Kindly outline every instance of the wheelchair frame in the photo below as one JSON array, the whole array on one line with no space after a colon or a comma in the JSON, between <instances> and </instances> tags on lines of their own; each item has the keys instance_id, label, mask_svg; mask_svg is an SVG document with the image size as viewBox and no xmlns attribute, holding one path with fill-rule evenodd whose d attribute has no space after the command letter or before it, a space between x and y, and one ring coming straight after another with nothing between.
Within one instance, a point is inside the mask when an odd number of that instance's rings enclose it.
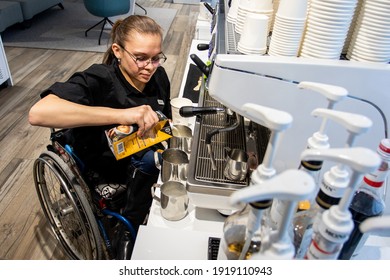
<instances>
[{"instance_id":1,"label":"wheelchair frame","mask_svg":"<svg viewBox=\"0 0 390 280\"><path fill-rule=\"evenodd\" d=\"M107 227L107 220L112 217L124 224L131 233L134 241L136 233L130 222L118 213L101 207L94 202L92 196L90 189L83 178L80 171L80 165L82 168L82 163L78 157L74 155L70 146L66 145L63 147L55 138L66 130L59 130L51 129L51 145L47 145L47 151L42 152L40 156L35 160L33 168L34 181L38 197L43 211L56 238L59 242L64 251L70 259L79 260L87 260L112 259L112 252L111 243Z\"/></svg>"}]
</instances>

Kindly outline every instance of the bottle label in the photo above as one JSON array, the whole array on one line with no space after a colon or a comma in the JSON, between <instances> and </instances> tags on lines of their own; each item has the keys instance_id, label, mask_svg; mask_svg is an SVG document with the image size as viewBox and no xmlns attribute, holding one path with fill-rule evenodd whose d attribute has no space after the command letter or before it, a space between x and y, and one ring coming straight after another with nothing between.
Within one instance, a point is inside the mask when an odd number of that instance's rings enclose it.
<instances>
[{"instance_id":1,"label":"bottle label","mask_svg":"<svg viewBox=\"0 0 390 280\"><path fill-rule=\"evenodd\" d=\"M336 260L338 256L339 252L339 250L334 250L334 248L321 248L321 245L320 245L313 239L307 252L305 256L305 259L312 260Z\"/></svg>"},{"instance_id":2,"label":"bottle label","mask_svg":"<svg viewBox=\"0 0 390 280\"><path fill-rule=\"evenodd\" d=\"M379 145L379 149L383 152L387 154L387 155L390 154L390 148L386 145L388 145L389 141L384 140L385 142L380 141L382 142Z\"/></svg>"},{"instance_id":3,"label":"bottle label","mask_svg":"<svg viewBox=\"0 0 390 280\"><path fill-rule=\"evenodd\" d=\"M323 162L324 161L301 161L301 166L302 166L308 170L311 171L315 172L321 170Z\"/></svg>"},{"instance_id":4,"label":"bottle label","mask_svg":"<svg viewBox=\"0 0 390 280\"><path fill-rule=\"evenodd\" d=\"M319 191L316 197L316 200L315 200L320 207L320 208L324 209L328 209L333 205L334 205L338 204L341 198L327 194L325 190L324 189L325 184L324 184Z\"/></svg>"},{"instance_id":5,"label":"bottle label","mask_svg":"<svg viewBox=\"0 0 390 280\"><path fill-rule=\"evenodd\" d=\"M341 188L339 187L333 186L327 182L323 179L322 181L321 179L321 186L320 188L324 194L328 195L331 198L340 198L343 196L345 188ZM333 181L332 183L334 183Z\"/></svg>"},{"instance_id":6,"label":"bottle label","mask_svg":"<svg viewBox=\"0 0 390 280\"><path fill-rule=\"evenodd\" d=\"M321 223L320 229L321 233L329 240L332 240L330 241L340 243L347 240L349 236L349 234L350 233L346 234L331 230L332 229L326 228L327 227L321 229L322 224Z\"/></svg>"},{"instance_id":7,"label":"bottle label","mask_svg":"<svg viewBox=\"0 0 390 280\"><path fill-rule=\"evenodd\" d=\"M364 176L364 182L371 186L372 187L381 187L383 184L388 174L389 168L388 170L388 165L382 163L382 164L379 169L374 172L368 174Z\"/></svg>"}]
</instances>

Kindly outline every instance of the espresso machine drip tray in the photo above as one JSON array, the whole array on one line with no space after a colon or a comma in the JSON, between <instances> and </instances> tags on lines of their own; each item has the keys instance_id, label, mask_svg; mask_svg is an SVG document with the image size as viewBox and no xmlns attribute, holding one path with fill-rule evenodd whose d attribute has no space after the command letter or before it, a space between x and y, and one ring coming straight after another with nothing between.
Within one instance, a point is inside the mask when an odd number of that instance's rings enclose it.
<instances>
[{"instance_id":1,"label":"espresso machine drip tray","mask_svg":"<svg viewBox=\"0 0 390 280\"><path fill-rule=\"evenodd\" d=\"M244 126L242 125L231 131L227 132L221 132L213 136L211 143L215 158L217 170L212 170L211 162L206 145L206 136L209 131L216 129L220 129L232 126L237 121L237 117L242 118L241 116L229 115L225 112L212 115L204 115L200 121L200 127L199 138L196 143L198 147L197 150L197 162L195 170L195 181L216 182L224 184L231 184L245 186L247 185L247 180L239 181L232 181L226 178L223 173L225 161L225 148L227 147L246 151ZM222 105L206 94L203 106L208 107L214 106L221 107ZM244 123L242 119L240 123Z\"/></svg>"},{"instance_id":2,"label":"espresso machine drip tray","mask_svg":"<svg viewBox=\"0 0 390 280\"><path fill-rule=\"evenodd\" d=\"M243 150L259 159L258 142L253 132L246 124L242 116L234 113L229 115L230 110L211 97L206 90L203 90L199 100L199 106L206 107L224 107L226 112L218 112L218 114L198 116L195 125L193 136L192 150L189 165L187 183L187 189L192 203L197 206L205 208L218 209L230 209L228 199L232 192L249 185L249 174L245 179L236 181L226 178L224 174L224 170L226 159L226 148ZM212 136L211 143L217 169L213 170L212 162L206 144L207 133L216 129L223 129L233 126L238 120L239 126L232 130L228 131L222 131Z\"/></svg>"}]
</instances>

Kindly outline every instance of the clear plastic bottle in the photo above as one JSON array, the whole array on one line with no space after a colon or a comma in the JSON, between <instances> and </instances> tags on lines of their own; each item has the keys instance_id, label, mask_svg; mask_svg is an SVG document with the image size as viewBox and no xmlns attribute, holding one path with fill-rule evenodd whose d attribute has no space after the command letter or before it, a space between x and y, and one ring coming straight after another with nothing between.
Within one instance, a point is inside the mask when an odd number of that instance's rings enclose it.
<instances>
[{"instance_id":1,"label":"clear plastic bottle","mask_svg":"<svg viewBox=\"0 0 390 280\"><path fill-rule=\"evenodd\" d=\"M224 235L221 241L221 247L227 259L232 260L238 260L245 245L248 236L252 236L247 252L244 259L249 259L252 254L259 252L261 243L261 230L260 226L261 212L270 206L273 200L263 201L265 202L251 203L247 204L243 209L233 214L226 218L223 229ZM258 226L253 227L254 232L249 234L248 233L248 224L255 224L258 223Z\"/></svg>"},{"instance_id":2,"label":"clear plastic bottle","mask_svg":"<svg viewBox=\"0 0 390 280\"><path fill-rule=\"evenodd\" d=\"M319 230L316 228L323 212L339 202L349 182L349 175L345 168L338 166L333 166L330 170L325 173L321 181L320 188L315 199L314 203L312 203L310 209L305 211L297 212L293 222L294 228L294 244L296 251L295 259L303 259L306 252L310 244L313 234Z\"/></svg>"},{"instance_id":3,"label":"clear plastic bottle","mask_svg":"<svg viewBox=\"0 0 390 280\"><path fill-rule=\"evenodd\" d=\"M306 211L310 209L310 205L314 205L316 195L318 191L319 182L320 178L322 165L323 161L302 161L298 169L307 173L313 177L315 184L315 190L312 195L312 196L305 200L298 203L297 208L297 213L294 215L303 216ZM277 230L282 219L282 214L286 206L287 201L279 200L274 200L273 204L269 211L270 211L270 216L269 221L267 225L272 230ZM294 234L294 228L293 224L289 232L292 238Z\"/></svg>"},{"instance_id":4,"label":"clear plastic bottle","mask_svg":"<svg viewBox=\"0 0 390 280\"><path fill-rule=\"evenodd\" d=\"M302 211L310 209L315 203L315 199L320 185L321 179L321 171L323 163L323 161L301 161L301 165L300 165L299 169L306 172L312 176L315 182L316 187L315 191L309 199L300 202L298 205L297 211Z\"/></svg>"},{"instance_id":5,"label":"clear plastic bottle","mask_svg":"<svg viewBox=\"0 0 390 280\"><path fill-rule=\"evenodd\" d=\"M367 235L364 236L362 232L360 232L359 227L362 222L368 218L382 215L385 205L385 196L384 183L389 173L390 151L390 139L383 139L380 143L377 151L382 160L380 167L374 172L367 174L355 194L349 208L350 212L351 212L354 224L354 228L349 238L345 243L339 255L339 259L349 259L358 253L360 248L364 245Z\"/></svg>"},{"instance_id":6,"label":"clear plastic bottle","mask_svg":"<svg viewBox=\"0 0 390 280\"><path fill-rule=\"evenodd\" d=\"M314 181L311 176L302 171L292 169L283 172L260 185L256 185L239 190L232 194L230 200L232 204L240 202L249 203L250 207L248 207L234 219L225 221L223 239L221 243L221 250L228 259L244 259L253 258L260 259L264 258L269 259L292 259L294 256L294 247L288 234L287 229L292 220L297 201L307 198L314 190ZM285 209L279 229L266 236L261 235L260 224L263 210L271 206L271 200L276 198L289 201ZM255 244L257 250L253 250ZM246 215L242 214L249 213Z\"/></svg>"}]
</instances>

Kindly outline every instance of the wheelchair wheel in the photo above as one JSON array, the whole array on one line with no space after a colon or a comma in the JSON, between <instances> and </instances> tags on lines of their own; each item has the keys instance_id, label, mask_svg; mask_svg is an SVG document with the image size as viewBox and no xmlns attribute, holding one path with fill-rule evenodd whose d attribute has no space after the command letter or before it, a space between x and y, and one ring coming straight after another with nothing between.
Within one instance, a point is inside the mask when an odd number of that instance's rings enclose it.
<instances>
[{"instance_id":1,"label":"wheelchair wheel","mask_svg":"<svg viewBox=\"0 0 390 280\"><path fill-rule=\"evenodd\" d=\"M93 259L102 259L104 254L101 236L94 213L91 208L91 206L76 177L65 162L56 154L50 151L46 151L41 154L34 164L34 179L37 192L42 208L58 241L71 259Z\"/></svg>"}]
</instances>

